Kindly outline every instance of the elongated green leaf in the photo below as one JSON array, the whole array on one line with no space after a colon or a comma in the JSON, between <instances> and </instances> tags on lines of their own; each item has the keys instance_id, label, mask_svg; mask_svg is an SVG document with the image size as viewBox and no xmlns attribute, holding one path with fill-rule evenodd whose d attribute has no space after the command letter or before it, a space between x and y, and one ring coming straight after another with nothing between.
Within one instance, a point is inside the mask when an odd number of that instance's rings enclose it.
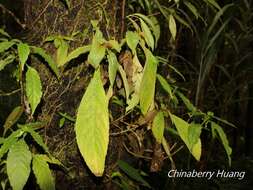
<instances>
[{"instance_id":1,"label":"elongated green leaf","mask_svg":"<svg viewBox=\"0 0 253 190\"><path fill-rule=\"evenodd\" d=\"M154 39L152 34L147 24L141 19L140 20L141 26L144 37L145 40L148 46L153 50L154 48Z\"/></svg>"},{"instance_id":2,"label":"elongated green leaf","mask_svg":"<svg viewBox=\"0 0 253 190\"><path fill-rule=\"evenodd\" d=\"M164 79L161 75L157 74L157 78L163 88L169 95L172 100L174 97L172 90L172 88L166 80L167 79Z\"/></svg>"},{"instance_id":3,"label":"elongated green leaf","mask_svg":"<svg viewBox=\"0 0 253 190\"><path fill-rule=\"evenodd\" d=\"M136 13L132 15L135 16L136 16L140 18L140 20L142 20L146 22L151 28L152 32L153 30L154 32L156 27L155 24L152 19L151 19L145 15L139 13Z\"/></svg>"},{"instance_id":4,"label":"elongated green leaf","mask_svg":"<svg viewBox=\"0 0 253 190\"><path fill-rule=\"evenodd\" d=\"M121 170L134 180L135 180L142 183L145 186L151 188L150 186L143 178L140 174L140 172L136 169L132 167L132 166L125 162L121 160L118 161L118 166L119 166Z\"/></svg>"},{"instance_id":5,"label":"elongated green leaf","mask_svg":"<svg viewBox=\"0 0 253 190\"><path fill-rule=\"evenodd\" d=\"M213 6L219 10L221 9L221 8L217 2L215 1L217 0L205 0L207 3Z\"/></svg>"},{"instance_id":6,"label":"elongated green leaf","mask_svg":"<svg viewBox=\"0 0 253 190\"><path fill-rule=\"evenodd\" d=\"M102 176L104 171L105 159L107 152L108 145L109 141L109 124L108 101L102 83L99 68L95 73L82 99L78 110L75 128L77 143L80 151L87 165L94 175L98 176Z\"/></svg>"},{"instance_id":7,"label":"elongated green leaf","mask_svg":"<svg viewBox=\"0 0 253 190\"><path fill-rule=\"evenodd\" d=\"M170 117L172 121L175 125L177 130L180 137L186 145L189 150L193 156L194 156L196 160L200 160L201 154L201 142L199 137L196 143L191 147L192 142L189 142L189 123L188 123L182 119L172 114L170 114ZM195 140L194 141L195 143Z\"/></svg>"},{"instance_id":8,"label":"elongated green leaf","mask_svg":"<svg viewBox=\"0 0 253 190\"><path fill-rule=\"evenodd\" d=\"M55 190L55 184L54 179L51 172L47 162L44 160L43 155L34 155L33 157L32 166L33 172L36 178L38 184L41 190Z\"/></svg>"},{"instance_id":9,"label":"elongated green leaf","mask_svg":"<svg viewBox=\"0 0 253 190\"><path fill-rule=\"evenodd\" d=\"M35 112L37 106L40 102L42 95L42 87L39 75L36 70L31 67L28 66L28 69L26 75L26 95L28 99L30 106L31 106L32 114Z\"/></svg>"},{"instance_id":10,"label":"elongated green leaf","mask_svg":"<svg viewBox=\"0 0 253 190\"><path fill-rule=\"evenodd\" d=\"M118 66L119 64L116 56L112 51L108 51L107 60L108 58L109 66L109 74L110 86L112 87L114 83L116 76L118 68Z\"/></svg>"},{"instance_id":11,"label":"elongated green leaf","mask_svg":"<svg viewBox=\"0 0 253 190\"><path fill-rule=\"evenodd\" d=\"M2 60L0 60L0 71L4 69L6 65L10 64L11 63L15 60L15 56L11 54L9 56Z\"/></svg>"},{"instance_id":12,"label":"elongated green leaf","mask_svg":"<svg viewBox=\"0 0 253 190\"><path fill-rule=\"evenodd\" d=\"M29 123L28 125L24 125L22 128L22 130L29 133L37 144L43 148L46 153L49 153L48 147L46 145L43 141L42 137L34 130L32 126L29 126Z\"/></svg>"},{"instance_id":13,"label":"elongated green leaf","mask_svg":"<svg viewBox=\"0 0 253 190\"><path fill-rule=\"evenodd\" d=\"M146 61L144 68L142 79L140 87L140 107L143 114L145 115L148 111L151 105L153 104L155 92L155 86L156 78L157 66L158 62L155 56L147 49L145 49Z\"/></svg>"},{"instance_id":14,"label":"elongated green leaf","mask_svg":"<svg viewBox=\"0 0 253 190\"><path fill-rule=\"evenodd\" d=\"M122 66L120 65L118 65L118 70L121 76L124 86L126 98L127 102L129 97L130 91L130 90L126 75L126 74Z\"/></svg>"},{"instance_id":15,"label":"elongated green leaf","mask_svg":"<svg viewBox=\"0 0 253 190\"><path fill-rule=\"evenodd\" d=\"M133 54L135 54L137 45L138 45L140 38L137 32L127 31L126 34L126 41L128 46L131 50Z\"/></svg>"},{"instance_id":16,"label":"elongated green leaf","mask_svg":"<svg viewBox=\"0 0 253 190\"><path fill-rule=\"evenodd\" d=\"M184 96L181 92L177 91L178 96L179 96L189 111L193 113L197 111L197 108L191 103L189 99Z\"/></svg>"},{"instance_id":17,"label":"elongated green leaf","mask_svg":"<svg viewBox=\"0 0 253 190\"><path fill-rule=\"evenodd\" d=\"M21 65L21 68L23 71L24 67L24 66L27 60L30 53L30 49L28 44L24 43L20 43L19 45L18 43L18 54Z\"/></svg>"},{"instance_id":18,"label":"elongated green leaf","mask_svg":"<svg viewBox=\"0 0 253 190\"><path fill-rule=\"evenodd\" d=\"M168 17L169 21L169 29L173 39L175 40L176 39L177 29L176 23L174 18L173 15L169 15L169 19Z\"/></svg>"},{"instance_id":19,"label":"elongated green leaf","mask_svg":"<svg viewBox=\"0 0 253 190\"><path fill-rule=\"evenodd\" d=\"M188 1L184 1L184 3L193 14L198 20L199 14L199 13L197 9L193 4Z\"/></svg>"},{"instance_id":20,"label":"elongated green leaf","mask_svg":"<svg viewBox=\"0 0 253 190\"><path fill-rule=\"evenodd\" d=\"M152 132L157 141L157 142L162 143L163 136L164 130L165 125L163 112L159 111L161 112L158 112L153 121L152 126Z\"/></svg>"},{"instance_id":21,"label":"elongated green leaf","mask_svg":"<svg viewBox=\"0 0 253 190\"><path fill-rule=\"evenodd\" d=\"M98 67L100 63L103 59L105 55L105 50L107 49L103 46L104 40L103 36L101 31L97 29L97 30L93 38L90 52L88 56L88 62L95 68L97 68Z\"/></svg>"},{"instance_id":22,"label":"elongated green leaf","mask_svg":"<svg viewBox=\"0 0 253 190\"><path fill-rule=\"evenodd\" d=\"M78 57L82 54L84 54L90 51L90 47L91 49L90 45L86 45L88 46L82 46L77 48L70 53L69 54L66 59L66 63L67 63L74 59Z\"/></svg>"},{"instance_id":23,"label":"elongated green leaf","mask_svg":"<svg viewBox=\"0 0 253 190\"><path fill-rule=\"evenodd\" d=\"M67 42L62 39L59 39L59 44L56 45L58 45L57 49L56 58L56 63L58 67L59 67L63 66L66 62L68 51L69 46Z\"/></svg>"},{"instance_id":24,"label":"elongated green leaf","mask_svg":"<svg viewBox=\"0 0 253 190\"><path fill-rule=\"evenodd\" d=\"M5 42L1 42L0 45L0 53L1 53L7 50L15 44L15 42L11 41L3 41Z\"/></svg>"},{"instance_id":25,"label":"elongated green leaf","mask_svg":"<svg viewBox=\"0 0 253 190\"><path fill-rule=\"evenodd\" d=\"M220 138L226 152L228 158L229 164L230 166L231 164L231 159L232 149L229 145L229 142L225 133L221 127L217 124L215 122L211 122L211 126L214 130L215 131L216 131Z\"/></svg>"},{"instance_id":26,"label":"elongated green leaf","mask_svg":"<svg viewBox=\"0 0 253 190\"><path fill-rule=\"evenodd\" d=\"M0 149L0 160L3 157L6 152L7 154L7 152L12 145L15 144L18 138L19 137L24 133L22 132L24 131L18 130L14 132L4 140L3 144Z\"/></svg>"},{"instance_id":27,"label":"elongated green leaf","mask_svg":"<svg viewBox=\"0 0 253 190\"><path fill-rule=\"evenodd\" d=\"M7 174L11 185L13 189L14 190L22 190L27 181L30 174L30 166L32 157L29 148L23 139L18 141L10 148L7 158L7 163L6 161L7 169Z\"/></svg>"},{"instance_id":28,"label":"elongated green leaf","mask_svg":"<svg viewBox=\"0 0 253 190\"><path fill-rule=\"evenodd\" d=\"M202 128L200 124L192 123L191 123L188 130L188 140L190 149L192 150L192 149L197 142L198 144L198 140L200 139L201 130Z\"/></svg>"},{"instance_id":29,"label":"elongated green leaf","mask_svg":"<svg viewBox=\"0 0 253 190\"><path fill-rule=\"evenodd\" d=\"M5 134L7 130L13 126L18 120L22 114L23 112L23 108L21 106L17 106L17 108L16 106L8 116L4 124L4 134Z\"/></svg>"},{"instance_id":30,"label":"elongated green leaf","mask_svg":"<svg viewBox=\"0 0 253 190\"><path fill-rule=\"evenodd\" d=\"M46 53L44 49L37 47L32 47L33 53L38 55L40 56L47 62L49 66L57 77L59 78L59 70L56 64L50 55Z\"/></svg>"},{"instance_id":31,"label":"elongated green leaf","mask_svg":"<svg viewBox=\"0 0 253 190\"><path fill-rule=\"evenodd\" d=\"M158 20L157 21L156 17L153 16L150 18L153 23L155 28L151 29L153 30L153 33L155 37L155 48L157 45L158 41L160 37L160 26Z\"/></svg>"},{"instance_id":32,"label":"elongated green leaf","mask_svg":"<svg viewBox=\"0 0 253 190\"><path fill-rule=\"evenodd\" d=\"M10 38L10 35L1 28L0 29L0 34L6 37Z\"/></svg>"}]
</instances>

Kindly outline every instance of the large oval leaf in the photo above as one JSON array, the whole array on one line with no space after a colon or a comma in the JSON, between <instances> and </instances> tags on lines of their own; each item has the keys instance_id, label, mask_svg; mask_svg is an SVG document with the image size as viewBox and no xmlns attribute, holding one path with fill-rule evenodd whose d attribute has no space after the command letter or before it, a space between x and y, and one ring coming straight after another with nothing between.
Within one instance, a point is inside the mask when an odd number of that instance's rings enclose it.
<instances>
[{"instance_id":1,"label":"large oval leaf","mask_svg":"<svg viewBox=\"0 0 253 190\"><path fill-rule=\"evenodd\" d=\"M129 31L127 31L126 34L126 40L127 44L131 50L134 55L136 52L136 48L139 42L140 37L139 36L137 32Z\"/></svg>"},{"instance_id":2,"label":"large oval leaf","mask_svg":"<svg viewBox=\"0 0 253 190\"><path fill-rule=\"evenodd\" d=\"M145 49L146 61L144 68L143 75L140 87L140 107L143 114L145 115L149 109L152 104L154 100L155 88L156 77L157 65L158 63L156 57L147 49Z\"/></svg>"},{"instance_id":3,"label":"large oval leaf","mask_svg":"<svg viewBox=\"0 0 253 190\"><path fill-rule=\"evenodd\" d=\"M33 158L33 163L32 161L33 167L32 165L33 172L37 180L37 182L41 190L55 190L55 184L54 179L51 172L47 162L46 161L43 156L44 155L35 155Z\"/></svg>"},{"instance_id":4,"label":"large oval leaf","mask_svg":"<svg viewBox=\"0 0 253 190\"><path fill-rule=\"evenodd\" d=\"M102 176L104 170L105 160L106 155L109 141L109 121L108 106L108 102L103 86L100 75L99 68L94 74L94 76L89 85L81 101L81 103L78 109L77 117L75 127L76 137L78 146L81 153L87 165L94 175L98 176Z\"/></svg>"},{"instance_id":5,"label":"large oval leaf","mask_svg":"<svg viewBox=\"0 0 253 190\"><path fill-rule=\"evenodd\" d=\"M29 103L31 107L32 113L33 114L37 106L40 102L42 95L42 87L39 75L36 70L31 67L28 66L28 69L26 75L26 93Z\"/></svg>"},{"instance_id":6,"label":"large oval leaf","mask_svg":"<svg viewBox=\"0 0 253 190\"><path fill-rule=\"evenodd\" d=\"M31 153L29 150L29 148L23 139L15 143L10 149L7 158L7 174L11 185L13 189L14 190L22 190L27 181L30 174L30 170L31 158L32 158Z\"/></svg>"}]
</instances>

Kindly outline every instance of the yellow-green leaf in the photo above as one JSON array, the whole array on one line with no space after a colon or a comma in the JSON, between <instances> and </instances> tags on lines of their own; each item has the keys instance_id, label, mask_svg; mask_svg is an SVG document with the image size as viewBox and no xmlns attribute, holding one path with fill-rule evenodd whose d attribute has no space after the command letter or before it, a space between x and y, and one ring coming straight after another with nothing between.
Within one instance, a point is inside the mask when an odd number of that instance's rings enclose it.
<instances>
[{"instance_id":1,"label":"yellow-green leaf","mask_svg":"<svg viewBox=\"0 0 253 190\"><path fill-rule=\"evenodd\" d=\"M175 20L173 16L174 15L169 15L169 29L173 39L175 40L176 39L177 29Z\"/></svg>"},{"instance_id":2,"label":"yellow-green leaf","mask_svg":"<svg viewBox=\"0 0 253 190\"><path fill-rule=\"evenodd\" d=\"M220 138L226 152L228 158L229 164L230 166L231 164L231 159L232 149L229 145L229 142L225 133L221 127L217 124L215 122L211 122L211 126L214 131L216 131Z\"/></svg>"},{"instance_id":3,"label":"yellow-green leaf","mask_svg":"<svg viewBox=\"0 0 253 190\"><path fill-rule=\"evenodd\" d=\"M67 42L62 39L59 39L58 48L57 46L56 62L58 67L59 67L63 66L66 62L67 58L68 50L69 47Z\"/></svg>"},{"instance_id":4,"label":"yellow-green leaf","mask_svg":"<svg viewBox=\"0 0 253 190\"><path fill-rule=\"evenodd\" d=\"M121 65L119 63L118 68L118 70L121 76L124 86L126 99L128 103L128 100L130 92L129 84L128 83L126 73Z\"/></svg>"},{"instance_id":5,"label":"yellow-green leaf","mask_svg":"<svg viewBox=\"0 0 253 190\"><path fill-rule=\"evenodd\" d=\"M22 114L23 112L23 108L21 106L17 106L17 108L16 106L8 116L4 124L4 133L2 134L5 134L7 130L13 126L18 120Z\"/></svg>"},{"instance_id":6,"label":"yellow-green leaf","mask_svg":"<svg viewBox=\"0 0 253 190\"><path fill-rule=\"evenodd\" d=\"M191 150L198 141L200 138L201 130L202 128L200 124L192 123L189 125L188 132L188 136L189 146Z\"/></svg>"},{"instance_id":7,"label":"yellow-green leaf","mask_svg":"<svg viewBox=\"0 0 253 190\"><path fill-rule=\"evenodd\" d=\"M42 87L39 75L37 71L31 67L28 66L28 69L26 75L26 95L28 99L28 101L31 107L32 113L32 114L35 112L36 108L40 102L42 95Z\"/></svg>"},{"instance_id":8,"label":"yellow-green leaf","mask_svg":"<svg viewBox=\"0 0 253 190\"><path fill-rule=\"evenodd\" d=\"M140 37L139 36L137 32L129 31L127 31L126 34L126 41L128 46L131 50L133 54L135 54L137 45L138 45Z\"/></svg>"},{"instance_id":9,"label":"yellow-green leaf","mask_svg":"<svg viewBox=\"0 0 253 190\"><path fill-rule=\"evenodd\" d=\"M9 55L7 56L9 57L4 58L6 59L0 60L0 71L4 69L6 65L10 64L11 63L15 60L15 56L11 54Z\"/></svg>"},{"instance_id":10,"label":"yellow-green leaf","mask_svg":"<svg viewBox=\"0 0 253 190\"><path fill-rule=\"evenodd\" d=\"M77 117L75 125L75 129L77 142L79 149L87 165L94 175L99 176L103 175L109 139L109 121L108 106L108 102L103 86L101 79L99 68L95 72L93 77L81 101L80 105L78 109Z\"/></svg>"},{"instance_id":11,"label":"yellow-green leaf","mask_svg":"<svg viewBox=\"0 0 253 190\"><path fill-rule=\"evenodd\" d=\"M34 54L36 54L42 57L47 63L57 77L59 78L59 70L56 64L50 55L46 53L47 52L43 49L38 47L33 47L32 49Z\"/></svg>"},{"instance_id":12,"label":"yellow-green leaf","mask_svg":"<svg viewBox=\"0 0 253 190\"><path fill-rule=\"evenodd\" d=\"M0 53L1 53L7 50L15 44L15 42L11 41L3 41L5 42L1 42L0 45Z\"/></svg>"},{"instance_id":13,"label":"yellow-green leaf","mask_svg":"<svg viewBox=\"0 0 253 190\"><path fill-rule=\"evenodd\" d=\"M143 74L140 87L140 104L141 112L145 115L148 111L150 107L153 103L154 99L155 91L156 75L158 62L155 56L154 56L150 50L146 49L145 48L146 62L144 68Z\"/></svg>"},{"instance_id":14,"label":"yellow-green leaf","mask_svg":"<svg viewBox=\"0 0 253 190\"><path fill-rule=\"evenodd\" d=\"M103 44L104 43L104 39L101 31L97 29L97 30L93 38L90 52L88 56L88 62L95 68L97 68L98 67L100 63L103 59L105 55L105 51L106 49Z\"/></svg>"},{"instance_id":15,"label":"yellow-green leaf","mask_svg":"<svg viewBox=\"0 0 253 190\"><path fill-rule=\"evenodd\" d=\"M21 68L23 71L24 67L24 66L27 60L30 53L30 49L28 44L24 43L20 43L19 45L18 43L18 54L21 65Z\"/></svg>"},{"instance_id":16,"label":"yellow-green leaf","mask_svg":"<svg viewBox=\"0 0 253 190\"><path fill-rule=\"evenodd\" d=\"M66 59L66 63L67 63L74 59L78 57L82 54L84 54L90 51L90 47L91 49L90 45L86 45L88 46L82 46L77 48L70 53L69 54Z\"/></svg>"},{"instance_id":17,"label":"yellow-green leaf","mask_svg":"<svg viewBox=\"0 0 253 190\"><path fill-rule=\"evenodd\" d=\"M162 143L163 136L165 123L164 121L164 117L163 112L159 111L161 112L158 112L153 121L152 126L152 132L154 136L158 143Z\"/></svg>"},{"instance_id":18,"label":"yellow-green leaf","mask_svg":"<svg viewBox=\"0 0 253 190\"><path fill-rule=\"evenodd\" d=\"M32 166L33 172L36 178L38 184L41 190L55 190L55 184L54 179L47 162L45 160L43 155L34 155L33 157Z\"/></svg>"},{"instance_id":19,"label":"yellow-green leaf","mask_svg":"<svg viewBox=\"0 0 253 190\"><path fill-rule=\"evenodd\" d=\"M109 74L110 86L112 87L114 83L116 76L118 68L118 66L119 64L116 56L114 52L113 54L113 52L109 50L108 53L107 57L109 64Z\"/></svg>"},{"instance_id":20,"label":"yellow-green leaf","mask_svg":"<svg viewBox=\"0 0 253 190\"><path fill-rule=\"evenodd\" d=\"M6 160L7 169L7 174L11 185L13 189L14 190L22 190L26 183L30 174L30 166L32 157L29 148L23 139L17 141L10 149L7 156L7 162Z\"/></svg>"},{"instance_id":21,"label":"yellow-green leaf","mask_svg":"<svg viewBox=\"0 0 253 190\"><path fill-rule=\"evenodd\" d=\"M144 37L145 40L148 46L153 50L154 48L154 39L152 34L151 31L146 23L141 19L140 20L141 26Z\"/></svg>"}]
</instances>

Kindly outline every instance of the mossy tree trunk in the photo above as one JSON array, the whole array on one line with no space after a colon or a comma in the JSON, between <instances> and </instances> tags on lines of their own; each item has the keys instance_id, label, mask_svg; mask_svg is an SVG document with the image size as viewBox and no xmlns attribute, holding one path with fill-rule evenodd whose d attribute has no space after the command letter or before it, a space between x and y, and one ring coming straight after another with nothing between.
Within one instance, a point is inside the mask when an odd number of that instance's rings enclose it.
<instances>
[{"instance_id":1,"label":"mossy tree trunk","mask_svg":"<svg viewBox=\"0 0 253 190\"><path fill-rule=\"evenodd\" d=\"M46 124L44 131L44 138L52 153L56 157L69 169L68 174L61 171L56 171L56 183L57 189L114 189L114 185L108 177L111 173L120 154L121 146L119 138L111 138L106 163L106 169L104 177L100 178L95 178L91 173L85 164L77 147L74 130L74 123L66 122L63 128L59 128L58 124L60 119L59 112L67 113L72 116L76 116L76 111L90 79L92 68L85 63L86 57L84 56L69 65L61 74L60 80L57 80L47 67L39 63L39 60L32 60L31 63L39 71L43 84L43 100L41 104L39 114L33 119L45 122ZM86 35L82 35L69 42L71 50L82 45L89 43L92 36L92 27L90 21L95 19L99 21L101 29L107 39L113 38L120 39L122 28L122 6L124 6L124 1L112 0L70 0L70 7L65 6L64 1L56 0L26 0L24 3L24 25L27 31L23 35L24 39L33 45L42 46L51 54L55 55L55 49L52 43L43 43L43 40L50 35L55 35L70 36L79 31L86 33Z\"/></svg>"}]
</instances>

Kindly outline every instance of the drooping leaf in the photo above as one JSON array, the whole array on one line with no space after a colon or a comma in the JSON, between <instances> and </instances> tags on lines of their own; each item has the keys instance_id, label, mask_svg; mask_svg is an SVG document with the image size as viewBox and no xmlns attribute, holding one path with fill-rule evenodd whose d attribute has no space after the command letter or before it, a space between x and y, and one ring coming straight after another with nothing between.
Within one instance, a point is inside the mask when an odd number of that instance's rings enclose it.
<instances>
[{"instance_id":1,"label":"drooping leaf","mask_svg":"<svg viewBox=\"0 0 253 190\"><path fill-rule=\"evenodd\" d=\"M181 92L177 91L178 96L179 96L189 111L193 113L197 111L197 108L191 103L189 99L184 96Z\"/></svg>"},{"instance_id":2,"label":"drooping leaf","mask_svg":"<svg viewBox=\"0 0 253 190\"><path fill-rule=\"evenodd\" d=\"M145 15L139 13L136 13L132 15L135 16L136 16L140 18L140 20L146 21L144 22L147 23L150 27L152 31L155 31L156 26L155 25L155 24L151 18L150 18Z\"/></svg>"},{"instance_id":3,"label":"drooping leaf","mask_svg":"<svg viewBox=\"0 0 253 190\"><path fill-rule=\"evenodd\" d=\"M24 43L20 43L19 45L18 43L18 54L21 65L21 68L23 71L24 67L24 66L27 60L30 53L30 48L28 44Z\"/></svg>"},{"instance_id":4,"label":"drooping leaf","mask_svg":"<svg viewBox=\"0 0 253 190\"><path fill-rule=\"evenodd\" d=\"M213 6L219 10L221 9L221 8L217 2L215 1L217 0L205 0L207 3Z\"/></svg>"},{"instance_id":5,"label":"drooping leaf","mask_svg":"<svg viewBox=\"0 0 253 190\"><path fill-rule=\"evenodd\" d=\"M157 44L160 37L160 26L158 20L157 21L156 17L153 16L150 18L153 23L155 28L153 28L153 33L155 37L155 47L157 47Z\"/></svg>"},{"instance_id":6,"label":"drooping leaf","mask_svg":"<svg viewBox=\"0 0 253 190\"><path fill-rule=\"evenodd\" d=\"M10 148L8 154L6 163L7 167L7 174L11 185L13 189L14 190L22 190L27 181L30 174L30 167L32 156L28 146L25 141L22 139L18 141Z\"/></svg>"},{"instance_id":7,"label":"drooping leaf","mask_svg":"<svg viewBox=\"0 0 253 190\"><path fill-rule=\"evenodd\" d=\"M188 123L182 119L172 114L170 114L170 117L172 121L176 127L177 130L179 135L182 140L186 145L189 150L194 157L195 159L199 161L201 156L201 141L199 137L196 143L191 147L192 141L190 144L189 139L189 123Z\"/></svg>"},{"instance_id":8,"label":"drooping leaf","mask_svg":"<svg viewBox=\"0 0 253 190\"><path fill-rule=\"evenodd\" d=\"M97 29L92 41L91 48L90 52L88 56L88 62L95 68L97 68L98 67L100 63L103 59L104 58L106 49L103 44L104 43L104 39L101 31Z\"/></svg>"},{"instance_id":9,"label":"drooping leaf","mask_svg":"<svg viewBox=\"0 0 253 190\"><path fill-rule=\"evenodd\" d=\"M58 67L59 67L63 66L66 62L66 60L67 58L69 45L68 44L65 40L61 39L55 39L60 41L58 42L57 46L56 59L56 63Z\"/></svg>"},{"instance_id":10,"label":"drooping leaf","mask_svg":"<svg viewBox=\"0 0 253 190\"><path fill-rule=\"evenodd\" d=\"M112 51L108 51L107 60L108 58L109 66L109 74L110 86L112 87L114 83L116 76L118 68L119 63L118 62L116 55Z\"/></svg>"},{"instance_id":11,"label":"drooping leaf","mask_svg":"<svg viewBox=\"0 0 253 190\"><path fill-rule=\"evenodd\" d=\"M49 167L48 163L43 159L43 155L34 155L33 157L32 166L33 172L36 178L36 180L41 190L55 190L55 184L54 179Z\"/></svg>"},{"instance_id":12,"label":"drooping leaf","mask_svg":"<svg viewBox=\"0 0 253 190\"><path fill-rule=\"evenodd\" d=\"M163 136L164 130L165 125L163 112L159 111L161 112L158 112L153 121L152 126L152 132L154 136L158 143L162 143Z\"/></svg>"},{"instance_id":13,"label":"drooping leaf","mask_svg":"<svg viewBox=\"0 0 253 190\"><path fill-rule=\"evenodd\" d=\"M148 46L153 50L154 48L154 39L152 34L147 24L141 19L140 20L141 26L144 38Z\"/></svg>"},{"instance_id":14,"label":"drooping leaf","mask_svg":"<svg viewBox=\"0 0 253 190\"><path fill-rule=\"evenodd\" d=\"M230 166L231 164L231 159L232 149L229 145L229 142L225 133L221 127L217 124L215 122L211 122L211 126L214 130L215 131L216 131L219 136L222 143L226 152L228 158L229 164Z\"/></svg>"},{"instance_id":15,"label":"drooping leaf","mask_svg":"<svg viewBox=\"0 0 253 190\"><path fill-rule=\"evenodd\" d=\"M136 169L132 167L132 166L125 162L121 160L119 160L118 163L119 168L131 178L134 180L135 180L142 183L145 186L149 188L151 188L150 186L143 178L140 174L140 172Z\"/></svg>"},{"instance_id":16,"label":"drooping leaf","mask_svg":"<svg viewBox=\"0 0 253 190\"><path fill-rule=\"evenodd\" d=\"M176 23L173 15L169 15L169 19L168 17L169 21L169 29L173 39L175 40L176 39L177 29Z\"/></svg>"},{"instance_id":17,"label":"drooping leaf","mask_svg":"<svg viewBox=\"0 0 253 190\"><path fill-rule=\"evenodd\" d=\"M99 69L97 69L82 99L78 110L75 128L77 143L80 151L87 165L94 175L98 176L102 176L104 171L105 159L107 152L108 145L109 141L109 122L108 105L108 101L102 83Z\"/></svg>"},{"instance_id":18,"label":"drooping leaf","mask_svg":"<svg viewBox=\"0 0 253 190\"><path fill-rule=\"evenodd\" d=\"M35 112L36 108L40 102L42 95L42 87L39 75L37 71L31 67L28 66L28 69L26 75L26 95L28 99L30 106L31 106L32 114Z\"/></svg>"},{"instance_id":19,"label":"drooping leaf","mask_svg":"<svg viewBox=\"0 0 253 190\"><path fill-rule=\"evenodd\" d=\"M193 14L198 20L199 14L199 13L197 9L193 4L188 1L184 1L184 3Z\"/></svg>"},{"instance_id":20,"label":"drooping leaf","mask_svg":"<svg viewBox=\"0 0 253 190\"><path fill-rule=\"evenodd\" d=\"M191 150L197 142L198 144L198 140L200 139L201 130L202 128L200 124L192 123L189 125L188 132L188 136L189 146Z\"/></svg>"},{"instance_id":21,"label":"drooping leaf","mask_svg":"<svg viewBox=\"0 0 253 190\"><path fill-rule=\"evenodd\" d=\"M17 139L22 135L23 135L23 131L22 130L18 130L14 132L9 136L5 139L0 149L0 159L4 156L12 145L16 143Z\"/></svg>"},{"instance_id":22,"label":"drooping leaf","mask_svg":"<svg viewBox=\"0 0 253 190\"><path fill-rule=\"evenodd\" d=\"M172 87L170 85L166 80L167 79L164 79L161 75L157 74L157 78L160 83L162 87L169 95L172 100L174 97L174 95L172 91L173 91Z\"/></svg>"},{"instance_id":23,"label":"drooping leaf","mask_svg":"<svg viewBox=\"0 0 253 190\"><path fill-rule=\"evenodd\" d=\"M156 75L157 67L158 62L155 56L147 49L145 49L146 61L144 68L143 74L140 87L140 107L143 114L145 115L148 111L154 100L155 90Z\"/></svg>"},{"instance_id":24,"label":"drooping leaf","mask_svg":"<svg viewBox=\"0 0 253 190\"><path fill-rule=\"evenodd\" d=\"M126 74L122 66L120 65L118 65L118 70L121 76L124 86L126 98L127 102L129 97L130 91L130 90L126 75Z\"/></svg>"},{"instance_id":25,"label":"drooping leaf","mask_svg":"<svg viewBox=\"0 0 253 190\"><path fill-rule=\"evenodd\" d=\"M1 53L7 50L15 44L15 42L11 41L3 41L5 42L1 42L0 45L0 53Z\"/></svg>"},{"instance_id":26,"label":"drooping leaf","mask_svg":"<svg viewBox=\"0 0 253 190\"><path fill-rule=\"evenodd\" d=\"M66 63L67 63L74 59L78 57L82 54L84 54L90 51L90 47L91 49L90 45L86 45L88 46L82 46L77 48L70 53L69 54L66 59Z\"/></svg>"},{"instance_id":27,"label":"drooping leaf","mask_svg":"<svg viewBox=\"0 0 253 190\"><path fill-rule=\"evenodd\" d=\"M40 146L41 146L46 153L49 153L48 147L46 145L43 141L42 137L34 130L32 126L26 125L25 124L22 128L22 130L29 133L32 137L35 142Z\"/></svg>"},{"instance_id":28,"label":"drooping leaf","mask_svg":"<svg viewBox=\"0 0 253 190\"><path fill-rule=\"evenodd\" d=\"M38 55L40 56L47 62L49 66L57 77L59 78L59 70L56 64L50 55L46 53L44 49L37 47L32 47L33 53Z\"/></svg>"},{"instance_id":29,"label":"drooping leaf","mask_svg":"<svg viewBox=\"0 0 253 190\"><path fill-rule=\"evenodd\" d=\"M128 46L131 50L133 54L135 54L137 45L138 45L140 37L139 36L137 32L129 31L127 31L126 34L126 41Z\"/></svg>"},{"instance_id":30,"label":"drooping leaf","mask_svg":"<svg viewBox=\"0 0 253 190\"><path fill-rule=\"evenodd\" d=\"M2 134L5 134L7 130L11 128L18 120L22 114L23 112L23 108L21 106L17 106L17 108L16 106L8 116L4 124L4 133Z\"/></svg>"},{"instance_id":31,"label":"drooping leaf","mask_svg":"<svg viewBox=\"0 0 253 190\"><path fill-rule=\"evenodd\" d=\"M4 69L6 65L7 65L11 63L15 60L15 56L12 54L8 55L5 59L1 60L0 61L0 71Z\"/></svg>"},{"instance_id":32,"label":"drooping leaf","mask_svg":"<svg viewBox=\"0 0 253 190\"><path fill-rule=\"evenodd\" d=\"M0 29L0 34L6 37L10 38L10 35L1 28Z\"/></svg>"}]
</instances>

